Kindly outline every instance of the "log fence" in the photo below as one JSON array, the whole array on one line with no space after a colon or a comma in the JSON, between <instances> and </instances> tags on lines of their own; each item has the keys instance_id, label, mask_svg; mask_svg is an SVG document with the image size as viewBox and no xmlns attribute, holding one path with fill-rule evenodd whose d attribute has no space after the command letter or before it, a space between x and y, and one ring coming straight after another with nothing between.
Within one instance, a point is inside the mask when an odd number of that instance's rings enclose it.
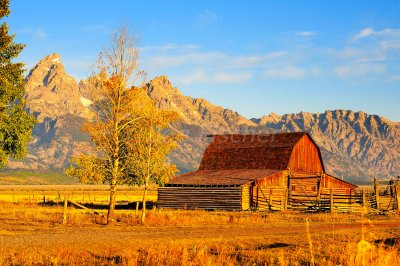
<instances>
[{"instance_id":1,"label":"log fence","mask_svg":"<svg viewBox=\"0 0 400 266\"><path fill-rule=\"evenodd\" d=\"M372 189L360 189L352 190L345 188L319 188L319 184L317 180L312 181L311 179L301 183L297 180L291 179L291 190L280 188L274 188L259 186L258 192L254 194L253 201L254 209L261 211L295 210L313 212L362 212L379 213L400 210L400 181L383 181L379 182L375 179Z\"/></svg>"}]
</instances>

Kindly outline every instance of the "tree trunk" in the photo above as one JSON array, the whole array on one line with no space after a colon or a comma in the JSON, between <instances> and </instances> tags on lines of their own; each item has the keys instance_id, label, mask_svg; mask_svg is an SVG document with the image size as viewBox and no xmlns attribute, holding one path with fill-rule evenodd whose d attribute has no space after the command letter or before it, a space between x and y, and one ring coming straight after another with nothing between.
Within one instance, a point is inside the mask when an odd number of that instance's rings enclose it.
<instances>
[{"instance_id":1,"label":"tree trunk","mask_svg":"<svg viewBox=\"0 0 400 266\"><path fill-rule=\"evenodd\" d=\"M116 185L114 181L110 186L110 199L108 212L107 217L107 224L111 224L114 223L115 211L114 213L115 208L116 200L115 202L116 194Z\"/></svg>"},{"instance_id":2,"label":"tree trunk","mask_svg":"<svg viewBox=\"0 0 400 266\"><path fill-rule=\"evenodd\" d=\"M147 192L148 188L147 186L147 182L145 185L143 197L142 202L142 208L141 223L144 224L145 222L146 212L146 208Z\"/></svg>"},{"instance_id":3,"label":"tree trunk","mask_svg":"<svg viewBox=\"0 0 400 266\"><path fill-rule=\"evenodd\" d=\"M107 224L111 224L114 223L114 218L115 212L114 214L115 207L116 201L115 203L116 191L117 182L119 179L119 161L120 157L119 152L119 146L120 144L118 131L120 111L120 99L121 101L120 92L120 87L118 87L116 92L117 92L116 100L113 112L114 117L113 118L113 126L112 131L113 129L112 138L113 147L112 162L112 173L110 184L110 197L109 208L107 218Z\"/></svg>"}]
</instances>

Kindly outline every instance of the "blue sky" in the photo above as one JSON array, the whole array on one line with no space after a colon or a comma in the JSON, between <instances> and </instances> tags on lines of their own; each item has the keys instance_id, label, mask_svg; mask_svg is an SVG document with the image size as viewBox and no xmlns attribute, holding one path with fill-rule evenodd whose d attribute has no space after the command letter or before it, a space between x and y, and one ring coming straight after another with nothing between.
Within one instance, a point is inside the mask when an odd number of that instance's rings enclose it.
<instances>
[{"instance_id":1,"label":"blue sky","mask_svg":"<svg viewBox=\"0 0 400 266\"><path fill-rule=\"evenodd\" d=\"M140 66L148 73L148 80L160 74L169 76L173 84L186 95L205 98L215 104L232 109L249 118L262 116L271 113L323 112L334 109L349 109L382 115L394 121L400 121L400 1L351 1L337 0L313 1L309 0L277 1L120 1L87 1L69 0L47 1L11 0L11 14L6 20L9 24L11 32L16 34L16 40L27 45L19 59L31 67L47 54L58 52L69 74L79 79L86 77L95 71L96 58L101 49L109 44L112 33L122 24L127 24L132 32L139 37L141 50Z\"/></svg>"}]
</instances>

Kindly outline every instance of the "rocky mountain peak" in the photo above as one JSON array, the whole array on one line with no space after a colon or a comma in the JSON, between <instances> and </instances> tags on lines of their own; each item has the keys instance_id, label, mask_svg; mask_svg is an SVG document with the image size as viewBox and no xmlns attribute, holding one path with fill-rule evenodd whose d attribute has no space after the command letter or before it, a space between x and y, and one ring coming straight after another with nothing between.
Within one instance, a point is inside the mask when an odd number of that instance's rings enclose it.
<instances>
[{"instance_id":1,"label":"rocky mountain peak","mask_svg":"<svg viewBox=\"0 0 400 266\"><path fill-rule=\"evenodd\" d=\"M201 98L194 98L182 95L178 88L173 87L167 76L159 76L150 81L147 85L147 89L149 96L155 100L159 108L164 109L170 109L179 113L182 120L183 121L188 124L196 124L201 125L206 129L208 133L230 132L239 125L245 124L246 125L255 125L253 122L241 116L236 112L219 106L215 106L206 100Z\"/></svg>"},{"instance_id":2,"label":"rocky mountain peak","mask_svg":"<svg viewBox=\"0 0 400 266\"><path fill-rule=\"evenodd\" d=\"M34 68L31 69L26 79L29 85L25 89L29 91L35 88L39 85L48 86L53 82L58 81L55 77L59 77L59 79L68 79L70 82L72 78L67 75L65 70L61 62L61 57L56 53L54 53L45 57L36 64ZM53 84L53 87L57 87L57 84Z\"/></svg>"},{"instance_id":3,"label":"rocky mountain peak","mask_svg":"<svg viewBox=\"0 0 400 266\"><path fill-rule=\"evenodd\" d=\"M167 76L158 76L153 79L149 82L147 86L149 95L153 98L161 99L165 99L172 98L177 95L182 96L178 88L172 86L171 82L170 81Z\"/></svg>"},{"instance_id":4,"label":"rocky mountain peak","mask_svg":"<svg viewBox=\"0 0 400 266\"><path fill-rule=\"evenodd\" d=\"M25 97L29 111L33 113L37 118L39 122L43 121L45 117L55 118L61 115L71 114L85 117L89 115L88 106L88 102L83 100L77 83L75 79L67 74L63 65L59 54L55 53L45 57L36 64L32 69L26 78L27 83L25 87L26 93Z\"/></svg>"}]
</instances>

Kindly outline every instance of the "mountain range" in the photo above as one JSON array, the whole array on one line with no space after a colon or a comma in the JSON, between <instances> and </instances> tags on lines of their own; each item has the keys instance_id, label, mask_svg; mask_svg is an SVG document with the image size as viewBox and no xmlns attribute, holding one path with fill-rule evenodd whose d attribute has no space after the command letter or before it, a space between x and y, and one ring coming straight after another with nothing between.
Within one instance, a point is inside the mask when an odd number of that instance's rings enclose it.
<instances>
[{"instance_id":1,"label":"mountain range","mask_svg":"<svg viewBox=\"0 0 400 266\"><path fill-rule=\"evenodd\" d=\"M174 130L180 132L184 137L177 150L171 153L170 159L176 163L181 173L197 169L204 149L211 140L207 135L229 133L256 134L282 132L308 131L320 147L327 172L350 181L360 183L369 181L373 177L387 179L400 174L400 123L391 121L380 116L346 110L334 110L321 113L302 113L278 115L274 113L259 118L247 119L236 112L213 104L202 98L193 98L182 94L178 88L174 87L166 76L159 76L149 81L146 86L149 96L155 100L159 108L174 110L180 114L182 121L173 125ZM38 121L33 131L33 139L28 147L29 153L23 161L11 160L7 166L7 170L28 170L34 172L61 171L68 166L70 157L83 151L92 150L89 137L81 131L82 124L91 116L90 108L91 102L87 92L90 86L95 86L96 78L92 77L78 82L66 73L59 55L55 53L44 58L30 71L26 78L26 98L28 112L33 113Z\"/></svg>"}]
</instances>

